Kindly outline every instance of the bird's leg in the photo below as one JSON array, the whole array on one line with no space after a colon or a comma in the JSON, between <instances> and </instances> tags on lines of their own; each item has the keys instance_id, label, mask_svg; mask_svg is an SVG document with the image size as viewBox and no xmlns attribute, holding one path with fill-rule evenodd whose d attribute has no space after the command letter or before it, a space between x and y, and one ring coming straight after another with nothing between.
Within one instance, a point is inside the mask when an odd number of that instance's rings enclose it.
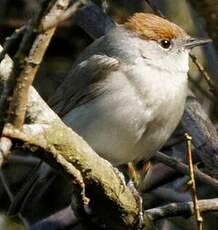
<instances>
[{"instance_id":1,"label":"bird's leg","mask_svg":"<svg viewBox=\"0 0 218 230\"><path fill-rule=\"evenodd\" d=\"M127 185L128 187L131 191L135 198L138 205L139 211L139 224L140 226L143 222L143 200L140 193L139 188L140 184L142 180L143 176L149 167L150 164L146 163L143 161L137 163L137 166L135 166L135 164L131 162L128 163L128 169L129 181ZM140 169L137 168L139 167Z\"/></svg>"},{"instance_id":2,"label":"bird's leg","mask_svg":"<svg viewBox=\"0 0 218 230\"><path fill-rule=\"evenodd\" d=\"M130 178L130 179L133 183L136 189L137 188L138 188L140 181L140 176L135 167L133 163L131 162L129 162L128 165L128 174Z\"/></svg>"},{"instance_id":3,"label":"bird's leg","mask_svg":"<svg viewBox=\"0 0 218 230\"><path fill-rule=\"evenodd\" d=\"M143 221L143 200L140 194L135 187L135 186L132 180L130 179L128 183L127 184L128 187L132 193L135 199L139 209L139 224L140 226Z\"/></svg>"},{"instance_id":4,"label":"bird's leg","mask_svg":"<svg viewBox=\"0 0 218 230\"><path fill-rule=\"evenodd\" d=\"M139 209L139 224L140 226L143 221L143 202L142 198L140 194L136 188L138 185L140 181L139 175L137 171L135 169L133 164L132 163L128 163L128 166L125 165L119 166L119 170L115 168L115 170L117 174L121 180L121 184L125 185L126 187L126 181L128 181L127 186L132 193L135 199ZM125 174L125 178L124 176Z\"/></svg>"}]
</instances>

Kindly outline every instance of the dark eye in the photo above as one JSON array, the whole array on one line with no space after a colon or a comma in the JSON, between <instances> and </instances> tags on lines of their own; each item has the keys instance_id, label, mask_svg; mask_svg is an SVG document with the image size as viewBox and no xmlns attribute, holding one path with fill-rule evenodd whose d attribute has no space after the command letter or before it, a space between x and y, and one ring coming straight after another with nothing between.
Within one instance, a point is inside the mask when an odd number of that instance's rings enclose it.
<instances>
[{"instance_id":1,"label":"dark eye","mask_svg":"<svg viewBox=\"0 0 218 230\"><path fill-rule=\"evenodd\" d=\"M172 43L171 42L170 40L164 39L165 40L161 40L160 43L161 47L165 49L169 49L170 48Z\"/></svg>"}]
</instances>

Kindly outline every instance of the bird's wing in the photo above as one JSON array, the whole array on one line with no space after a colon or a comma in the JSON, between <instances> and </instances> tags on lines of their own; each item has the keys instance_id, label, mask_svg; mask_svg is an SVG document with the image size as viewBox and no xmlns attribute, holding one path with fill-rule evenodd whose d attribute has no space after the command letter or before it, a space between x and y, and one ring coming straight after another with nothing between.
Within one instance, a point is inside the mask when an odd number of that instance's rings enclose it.
<instances>
[{"instance_id":1,"label":"bird's wing","mask_svg":"<svg viewBox=\"0 0 218 230\"><path fill-rule=\"evenodd\" d=\"M119 67L119 62L117 59L110 57L106 55L93 55L86 60L79 63L75 65L73 69L62 84L59 87L53 97L49 100L49 104L56 113L61 117L62 117L72 109L81 105L82 104L86 103L102 93L102 91L99 83L105 80L111 72L116 71Z\"/></svg>"}]
</instances>

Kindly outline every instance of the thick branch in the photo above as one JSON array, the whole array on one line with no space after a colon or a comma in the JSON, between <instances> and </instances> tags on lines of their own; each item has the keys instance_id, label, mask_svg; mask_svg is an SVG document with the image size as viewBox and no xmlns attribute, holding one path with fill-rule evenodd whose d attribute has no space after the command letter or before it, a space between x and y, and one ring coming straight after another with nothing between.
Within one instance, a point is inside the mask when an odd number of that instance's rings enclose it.
<instances>
[{"instance_id":1,"label":"thick branch","mask_svg":"<svg viewBox=\"0 0 218 230\"><path fill-rule=\"evenodd\" d=\"M218 177L218 135L216 129L210 120L200 104L194 96L190 96L187 98L185 110L181 123L185 131L191 134L193 138L193 143L197 150L199 154L198 154L208 170L208 173L213 176Z\"/></svg>"}]
</instances>

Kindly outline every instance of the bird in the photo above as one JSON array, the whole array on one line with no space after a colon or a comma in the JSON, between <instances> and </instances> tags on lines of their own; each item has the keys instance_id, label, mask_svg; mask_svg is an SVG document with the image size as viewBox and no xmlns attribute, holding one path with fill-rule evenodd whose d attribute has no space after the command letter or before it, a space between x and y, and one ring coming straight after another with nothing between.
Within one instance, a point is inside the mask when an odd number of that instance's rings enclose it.
<instances>
[{"instance_id":1,"label":"bird","mask_svg":"<svg viewBox=\"0 0 218 230\"><path fill-rule=\"evenodd\" d=\"M172 22L150 13L135 13L124 24L115 26L103 36L96 40L83 51L73 65L71 71L50 99L48 103L64 122L83 138L99 155L109 161L115 166L121 165L133 161L143 160L148 161L164 144L176 128L183 114L188 90L188 80L187 75L189 68L188 60L191 49L207 43L211 40L191 37L180 27Z\"/></svg>"}]
</instances>

